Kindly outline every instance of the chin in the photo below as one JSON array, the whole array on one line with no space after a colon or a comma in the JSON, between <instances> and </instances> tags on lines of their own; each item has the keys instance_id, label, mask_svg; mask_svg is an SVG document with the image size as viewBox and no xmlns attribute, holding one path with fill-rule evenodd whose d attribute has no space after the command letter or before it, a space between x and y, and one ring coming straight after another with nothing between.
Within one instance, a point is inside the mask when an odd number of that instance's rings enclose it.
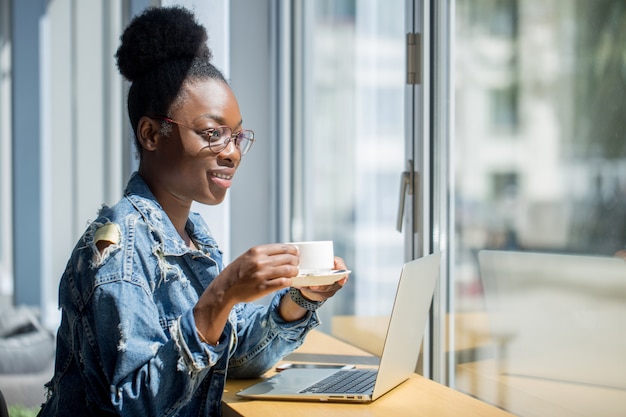
<instances>
[{"instance_id":1,"label":"chin","mask_svg":"<svg viewBox=\"0 0 626 417\"><path fill-rule=\"evenodd\" d=\"M226 198L226 194L224 194L220 196L211 195L200 200L195 200L199 203L212 206L218 205L222 203L225 199Z\"/></svg>"}]
</instances>

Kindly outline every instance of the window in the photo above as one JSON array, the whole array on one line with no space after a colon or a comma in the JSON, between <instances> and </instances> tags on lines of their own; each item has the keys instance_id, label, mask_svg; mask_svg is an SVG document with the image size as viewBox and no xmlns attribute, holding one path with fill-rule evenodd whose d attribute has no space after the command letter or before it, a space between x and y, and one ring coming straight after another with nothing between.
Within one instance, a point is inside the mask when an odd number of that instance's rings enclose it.
<instances>
[{"instance_id":1,"label":"window","mask_svg":"<svg viewBox=\"0 0 626 417\"><path fill-rule=\"evenodd\" d=\"M304 113L300 115L304 127L302 136L295 138L294 147L300 156L294 177L302 179L292 184L295 198L292 234L293 240L334 240L336 255L344 258L352 271L350 285L327 303L322 312L325 330L330 330L332 316L350 314L374 316L389 314L401 266L404 259L403 236L395 230L400 176L404 168L404 110L405 54L404 1L331 1L317 0L309 3L303 15L305 32L303 92Z\"/></svg>"},{"instance_id":2,"label":"window","mask_svg":"<svg viewBox=\"0 0 626 417\"><path fill-rule=\"evenodd\" d=\"M509 87L507 88L493 89L487 93L490 95L490 121L493 133L515 133L515 130L518 124L518 112L517 89L514 87Z\"/></svg>"},{"instance_id":3,"label":"window","mask_svg":"<svg viewBox=\"0 0 626 417\"><path fill-rule=\"evenodd\" d=\"M626 317L626 266L613 255L626 246L626 148L623 136L626 105L623 52L626 36L623 27L626 11L622 1L489 1L457 0L454 18L456 53L453 59L455 116L453 166L454 223L451 280L454 286L455 343L452 384L458 389L517 414L527 416L586 415L617 415L623 409L626 367L623 355L626 343L620 324ZM515 141L501 141L504 131Z\"/></svg>"}]
</instances>

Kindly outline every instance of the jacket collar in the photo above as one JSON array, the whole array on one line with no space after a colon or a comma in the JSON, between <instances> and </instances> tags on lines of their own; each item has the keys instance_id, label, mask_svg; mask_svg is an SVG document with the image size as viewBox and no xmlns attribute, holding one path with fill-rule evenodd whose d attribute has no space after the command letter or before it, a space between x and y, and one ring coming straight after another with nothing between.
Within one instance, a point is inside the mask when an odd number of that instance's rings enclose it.
<instances>
[{"instance_id":1,"label":"jacket collar","mask_svg":"<svg viewBox=\"0 0 626 417\"><path fill-rule=\"evenodd\" d=\"M176 230L169 218L145 182L137 172L132 174L125 191L125 196L142 216L152 231L155 238L162 246L165 255L170 255L179 256L184 254L190 252L190 248L186 246L183 240ZM194 241L202 247L218 247L215 241L212 237L206 225L199 214L195 213L190 213L186 226L187 231Z\"/></svg>"}]
</instances>

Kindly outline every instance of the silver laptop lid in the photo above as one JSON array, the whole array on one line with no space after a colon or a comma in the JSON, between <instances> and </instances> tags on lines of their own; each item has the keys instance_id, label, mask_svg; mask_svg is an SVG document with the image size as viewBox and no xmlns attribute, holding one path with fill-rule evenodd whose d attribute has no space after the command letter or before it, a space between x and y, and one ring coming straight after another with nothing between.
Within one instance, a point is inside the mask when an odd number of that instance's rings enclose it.
<instances>
[{"instance_id":1,"label":"silver laptop lid","mask_svg":"<svg viewBox=\"0 0 626 417\"><path fill-rule=\"evenodd\" d=\"M404 264L399 282L383 350L377 379L373 394L374 400L407 379L415 370L419 356L423 334L429 314L436 283L439 277L441 253L434 253Z\"/></svg>"}]
</instances>

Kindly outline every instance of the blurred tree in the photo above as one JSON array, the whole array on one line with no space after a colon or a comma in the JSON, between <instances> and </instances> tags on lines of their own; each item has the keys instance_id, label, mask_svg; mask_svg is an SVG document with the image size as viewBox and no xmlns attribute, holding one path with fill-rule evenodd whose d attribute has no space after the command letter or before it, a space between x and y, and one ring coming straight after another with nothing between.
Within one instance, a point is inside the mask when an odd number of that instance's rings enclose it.
<instances>
[{"instance_id":1,"label":"blurred tree","mask_svg":"<svg viewBox=\"0 0 626 417\"><path fill-rule=\"evenodd\" d=\"M623 159L626 155L626 142L625 138L626 126L626 2L622 0L578 0L576 11L577 57L575 114L576 139L586 145L582 147L585 157L595 156L610 159Z\"/></svg>"},{"instance_id":2,"label":"blurred tree","mask_svg":"<svg viewBox=\"0 0 626 417\"><path fill-rule=\"evenodd\" d=\"M574 213L571 231L570 249L585 253L610 255L626 245L626 171L619 168L626 159L626 3L622 0L577 0L575 16L576 50L574 80L575 87L572 141L572 157L586 161L591 168L598 163L598 169L589 169L590 174L596 177L587 179L595 186L595 192L587 195L584 201L573 202Z\"/></svg>"}]
</instances>

